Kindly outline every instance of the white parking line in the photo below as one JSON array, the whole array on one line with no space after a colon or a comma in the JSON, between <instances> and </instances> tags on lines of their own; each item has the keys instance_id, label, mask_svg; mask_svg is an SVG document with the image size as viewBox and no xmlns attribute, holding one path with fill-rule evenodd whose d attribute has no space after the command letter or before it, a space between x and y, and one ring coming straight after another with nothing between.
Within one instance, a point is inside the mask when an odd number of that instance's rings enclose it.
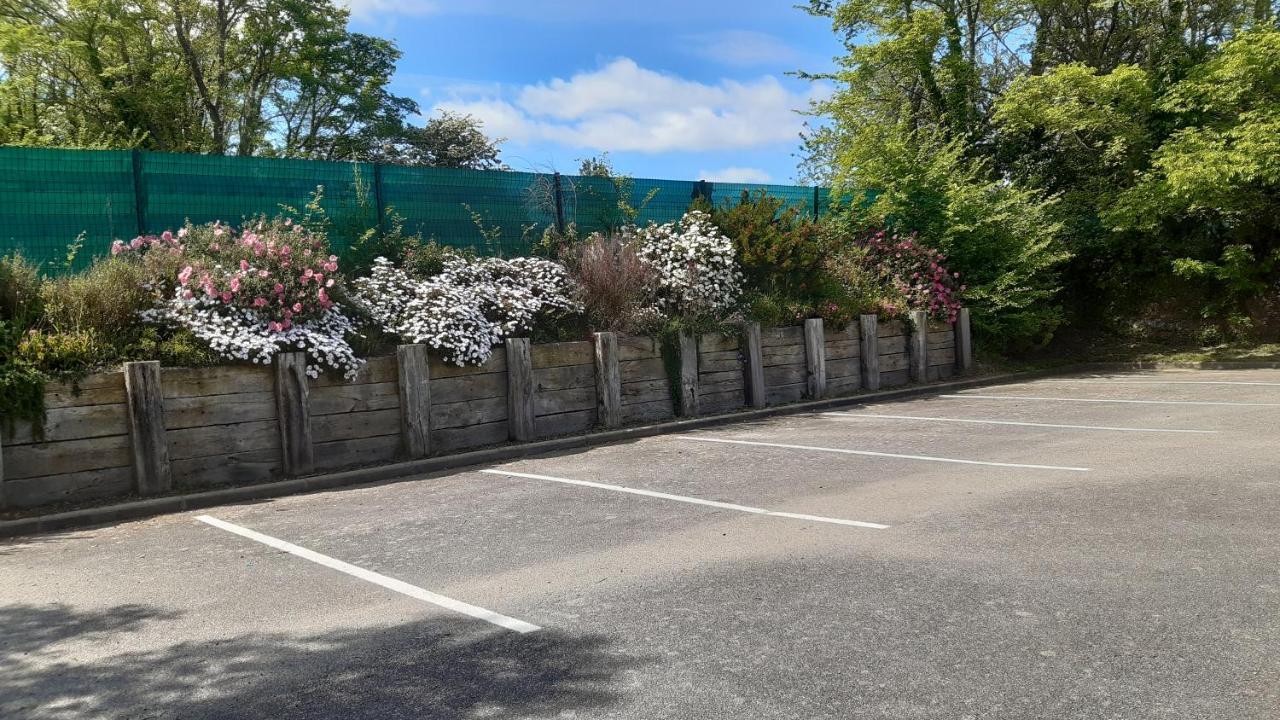
<instances>
[{"instance_id":1,"label":"white parking line","mask_svg":"<svg viewBox=\"0 0 1280 720\"><path fill-rule=\"evenodd\" d=\"M1120 384L1141 385L1150 384L1173 385L1219 385L1280 387L1280 382L1240 381L1195 381L1173 380L1134 380L1103 378L1084 378L1082 379L1043 379L1038 382L1045 382L1071 384Z\"/></svg>"},{"instance_id":2,"label":"white parking line","mask_svg":"<svg viewBox=\"0 0 1280 720\"><path fill-rule=\"evenodd\" d=\"M1076 467L996 462L893 453L791 444L706 437L702 436L674 436L674 439L719 443L782 448L864 456L906 459L933 462L997 467L1088 472L1090 468Z\"/></svg>"},{"instance_id":3,"label":"white parking line","mask_svg":"<svg viewBox=\"0 0 1280 720\"><path fill-rule=\"evenodd\" d=\"M538 626L450 598L375 572L367 570L267 535L206 515L200 515L196 519L207 524L277 549L410 597L520 633L527 633L539 630Z\"/></svg>"},{"instance_id":4,"label":"white parking line","mask_svg":"<svg viewBox=\"0 0 1280 720\"><path fill-rule=\"evenodd\" d=\"M1139 404L1170 405L1267 407L1280 407L1280 403L1259 403L1216 401L1186 401L1164 400L1085 398L1045 397L1037 396L1016 396L965 394L945 394L938 397L960 399L1065 402Z\"/></svg>"},{"instance_id":5,"label":"white parking line","mask_svg":"<svg viewBox=\"0 0 1280 720\"><path fill-rule=\"evenodd\" d=\"M593 488L681 502L759 515L812 521L874 529L888 529L888 525L876 523L770 510L679 495L602 483L534 474L495 469L486 469L479 472L491 474L547 481Z\"/></svg>"},{"instance_id":6,"label":"white parking line","mask_svg":"<svg viewBox=\"0 0 1280 720\"><path fill-rule=\"evenodd\" d=\"M952 418L920 416L865 414L856 414L836 412L827 412L822 415L841 420L874 420L881 419L997 425L1082 430L1151 433L1170 433L1215 434L1219 432L1215 430L1122 427L1041 423L986 419Z\"/></svg>"}]
</instances>

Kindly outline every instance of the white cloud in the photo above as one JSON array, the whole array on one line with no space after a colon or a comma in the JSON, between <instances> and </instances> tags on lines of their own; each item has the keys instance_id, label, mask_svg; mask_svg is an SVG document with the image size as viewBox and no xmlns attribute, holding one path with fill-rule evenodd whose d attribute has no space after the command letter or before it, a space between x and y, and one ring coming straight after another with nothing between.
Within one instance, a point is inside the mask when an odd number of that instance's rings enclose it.
<instances>
[{"instance_id":1,"label":"white cloud","mask_svg":"<svg viewBox=\"0 0 1280 720\"><path fill-rule=\"evenodd\" d=\"M717 170L701 170L698 175L698 179L716 182L735 183L756 183L767 184L773 181L771 175L763 169L748 167L731 166Z\"/></svg>"},{"instance_id":2,"label":"white cloud","mask_svg":"<svg viewBox=\"0 0 1280 720\"><path fill-rule=\"evenodd\" d=\"M643 68L629 58L619 58L596 70L519 88L505 98L495 95L458 97L437 103L436 108L472 114L483 120L488 131L518 142L548 141L571 147L601 150L653 152L740 149L794 141L803 121L798 114L822 88L804 94L791 91L771 75L747 82L728 80L706 84Z\"/></svg>"},{"instance_id":3,"label":"white cloud","mask_svg":"<svg viewBox=\"0 0 1280 720\"><path fill-rule=\"evenodd\" d=\"M364 21L386 20L390 16L423 16L435 13L440 10L440 4L434 0L338 0L341 4L346 5L350 10L353 18Z\"/></svg>"},{"instance_id":4,"label":"white cloud","mask_svg":"<svg viewBox=\"0 0 1280 720\"><path fill-rule=\"evenodd\" d=\"M753 67L767 65L778 67L799 62L800 57L797 51L775 36L766 33L744 30L727 30L718 32L690 35L683 40L695 54L726 65L741 67Z\"/></svg>"}]
</instances>

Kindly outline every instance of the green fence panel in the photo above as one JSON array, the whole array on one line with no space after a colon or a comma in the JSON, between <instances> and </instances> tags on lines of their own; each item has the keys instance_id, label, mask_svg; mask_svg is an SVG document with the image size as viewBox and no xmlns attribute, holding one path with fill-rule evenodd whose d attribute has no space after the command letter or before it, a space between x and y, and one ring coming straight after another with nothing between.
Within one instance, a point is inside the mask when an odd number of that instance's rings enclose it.
<instances>
[{"instance_id":1,"label":"green fence panel","mask_svg":"<svg viewBox=\"0 0 1280 720\"><path fill-rule=\"evenodd\" d=\"M98 151L0 147L0 255L17 251L54 273L64 269L68 246L83 232L84 242L74 267L84 267L92 257L106 255L113 239L129 239L141 232L157 233L191 223L220 221L237 226L256 216L279 214L284 206L301 209L322 185L332 247L339 252L393 211L403 220L406 231L450 245L506 256L525 254L557 220L557 194L563 222L575 224L582 234L613 229L629 221L665 223L679 219L696 197L707 196L717 205L738 203L743 192L763 191L807 212L826 212L832 201L828 190L811 187L655 179L613 180L608 178L498 171L428 168L269 158L249 158L126 151Z\"/></svg>"}]
</instances>

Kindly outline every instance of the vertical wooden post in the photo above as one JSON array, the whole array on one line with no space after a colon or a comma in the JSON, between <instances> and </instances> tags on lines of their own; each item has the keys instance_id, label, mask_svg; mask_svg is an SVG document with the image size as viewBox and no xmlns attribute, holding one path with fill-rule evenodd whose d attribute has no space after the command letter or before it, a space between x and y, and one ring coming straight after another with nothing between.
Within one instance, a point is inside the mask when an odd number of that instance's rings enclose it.
<instances>
[{"instance_id":1,"label":"vertical wooden post","mask_svg":"<svg viewBox=\"0 0 1280 720\"><path fill-rule=\"evenodd\" d=\"M598 423L607 428L617 427L622 423L621 388L617 336L612 332L594 333L594 354L597 395Z\"/></svg>"},{"instance_id":2,"label":"vertical wooden post","mask_svg":"<svg viewBox=\"0 0 1280 720\"><path fill-rule=\"evenodd\" d=\"M534 438L535 407L534 402L535 387L529 338L508 338L505 342L507 366L508 388L508 426L510 439L518 441L528 441Z\"/></svg>"},{"instance_id":3,"label":"vertical wooden post","mask_svg":"<svg viewBox=\"0 0 1280 720\"><path fill-rule=\"evenodd\" d=\"M697 416L698 412L698 358L697 337L687 331L682 331L679 336L679 362L680 374L679 381L680 415L687 417Z\"/></svg>"},{"instance_id":4,"label":"vertical wooden post","mask_svg":"<svg viewBox=\"0 0 1280 720\"><path fill-rule=\"evenodd\" d=\"M401 416L401 436L403 453L409 460L427 457L430 453L430 372L426 346L421 344L409 344L397 346L398 385Z\"/></svg>"},{"instance_id":5,"label":"vertical wooden post","mask_svg":"<svg viewBox=\"0 0 1280 720\"><path fill-rule=\"evenodd\" d=\"M862 385L865 389L874 391L879 390L881 385L880 378L878 331L878 316L873 314L860 315L860 357L862 372Z\"/></svg>"},{"instance_id":6,"label":"vertical wooden post","mask_svg":"<svg viewBox=\"0 0 1280 720\"><path fill-rule=\"evenodd\" d=\"M309 412L309 391L306 370L306 355L302 352L279 353L275 359L275 395L284 471L287 476L298 476L314 472L314 453Z\"/></svg>"},{"instance_id":7,"label":"vertical wooden post","mask_svg":"<svg viewBox=\"0 0 1280 720\"><path fill-rule=\"evenodd\" d=\"M3 433L0 431L0 509L3 509L7 507L4 479L3 462Z\"/></svg>"},{"instance_id":8,"label":"vertical wooden post","mask_svg":"<svg viewBox=\"0 0 1280 720\"><path fill-rule=\"evenodd\" d=\"M825 349L825 336L823 320L819 318L805 319L803 328L806 359L807 381L807 391L809 399L819 399L825 396L827 383Z\"/></svg>"},{"instance_id":9,"label":"vertical wooden post","mask_svg":"<svg viewBox=\"0 0 1280 720\"><path fill-rule=\"evenodd\" d=\"M160 362L155 361L125 363L124 373L135 486L135 490L141 495L154 495L172 490L172 475L166 439Z\"/></svg>"},{"instance_id":10,"label":"vertical wooden post","mask_svg":"<svg viewBox=\"0 0 1280 720\"><path fill-rule=\"evenodd\" d=\"M973 363L972 354L970 319L970 308L961 308L954 325L955 341L956 367L961 372L971 369Z\"/></svg>"},{"instance_id":11,"label":"vertical wooden post","mask_svg":"<svg viewBox=\"0 0 1280 720\"><path fill-rule=\"evenodd\" d=\"M765 383L762 356L761 327L758 322L748 322L743 329L743 339L745 362L745 384L749 403L751 407L762 408L767 405L767 393Z\"/></svg>"},{"instance_id":12,"label":"vertical wooden post","mask_svg":"<svg viewBox=\"0 0 1280 720\"><path fill-rule=\"evenodd\" d=\"M910 315L911 327L908 339L908 356L910 364L910 378L916 382L928 382L928 361L927 354L928 332L928 315L926 311L912 311Z\"/></svg>"}]
</instances>

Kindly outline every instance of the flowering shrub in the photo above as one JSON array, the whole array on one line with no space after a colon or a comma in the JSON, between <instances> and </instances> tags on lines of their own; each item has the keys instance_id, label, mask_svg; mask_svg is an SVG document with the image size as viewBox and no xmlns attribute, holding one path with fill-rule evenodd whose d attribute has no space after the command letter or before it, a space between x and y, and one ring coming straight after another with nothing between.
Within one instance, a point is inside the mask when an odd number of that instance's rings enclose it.
<instances>
[{"instance_id":1,"label":"flowering shrub","mask_svg":"<svg viewBox=\"0 0 1280 720\"><path fill-rule=\"evenodd\" d=\"M638 255L655 270L657 306L666 313L682 317L722 317L736 305L742 288L742 275L736 262L733 242L715 227L707 213L694 210L687 213L676 223L648 226L640 231Z\"/></svg>"},{"instance_id":2,"label":"flowering shrub","mask_svg":"<svg viewBox=\"0 0 1280 720\"><path fill-rule=\"evenodd\" d=\"M938 251L921 245L913 237L904 239L896 235L888 236L882 231L873 234L865 242L867 262L883 274L891 291L901 299L902 306L891 300L882 308L886 315L892 316L903 310L926 310L931 316L951 322L955 321L961 306L958 295L967 288L959 283L960 274L951 272L942 264L947 258Z\"/></svg>"},{"instance_id":3,"label":"flowering shrub","mask_svg":"<svg viewBox=\"0 0 1280 720\"><path fill-rule=\"evenodd\" d=\"M351 378L362 364L345 338L355 328L332 297L340 290L337 257L329 253L323 235L310 232L290 219L271 221L262 220L240 232L219 223L184 227L176 233L139 237L127 244L117 241L112 248L113 255L139 253L150 274L159 305L142 313L145 320L186 329L224 358L266 364L279 352L302 349L308 356L308 374L315 378L324 367L339 370Z\"/></svg>"},{"instance_id":4,"label":"flowering shrub","mask_svg":"<svg viewBox=\"0 0 1280 720\"><path fill-rule=\"evenodd\" d=\"M423 343L439 351L445 360L458 365L481 364L491 356L493 346L506 337L530 330L534 323L558 312L580 312L569 277L560 264L533 258L500 259L496 258L474 259L455 256L446 260L441 274L425 280L416 280L381 256L375 260L369 276L355 280L356 297L385 331L414 343Z\"/></svg>"}]
</instances>

